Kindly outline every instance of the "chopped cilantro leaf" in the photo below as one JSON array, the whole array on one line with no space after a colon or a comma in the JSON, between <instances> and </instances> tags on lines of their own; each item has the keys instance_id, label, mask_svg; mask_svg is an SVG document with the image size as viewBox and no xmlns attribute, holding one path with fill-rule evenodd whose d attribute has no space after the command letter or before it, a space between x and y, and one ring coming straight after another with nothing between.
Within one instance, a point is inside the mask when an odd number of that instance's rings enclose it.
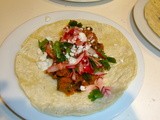
<instances>
[{"instance_id":1,"label":"chopped cilantro leaf","mask_svg":"<svg viewBox=\"0 0 160 120\"><path fill-rule=\"evenodd\" d=\"M92 90L88 96L89 99L91 99L91 101L95 101L96 99L104 97L103 96L103 95L99 89L96 89Z\"/></svg>"},{"instance_id":2,"label":"chopped cilantro leaf","mask_svg":"<svg viewBox=\"0 0 160 120\"><path fill-rule=\"evenodd\" d=\"M107 57L108 62L115 63L116 63L116 59L112 57Z\"/></svg>"},{"instance_id":3,"label":"chopped cilantro leaf","mask_svg":"<svg viewBox=\"0 0 160 120\"><path fill-rule=\"evenodd\" d=\"M62 62L66 60L66 58L64 54L63 53L61 45L61 42L57 41L53 44L53 49L56 55L57 59L58 62Z\"/></svg>"},{"instance_id":4,"label":"chopped cilantro leaf","mask_svg":"<svg viewBox=\"0 0 160 120\"><path fill-rule=\"evenodd\" d=\"M77 26L78 27L82 27L82 24L77 22L78 21L73 20L69 20L71 21L67 24L71 27L73 27Z\"/></svg>"},{"instance_id":5,"label":"chopped cilantro leaf","mask_svg":"<svg viewBox=\"0 0 160 120\"><path fill-rule=\"evenodd\" d=\"M89 57L89 61L94 70L94 72L102 71L103 69L101 67L97 67L96 63L91 59Z\"/></svg>"},{"instance_id":6,"label":"chopped cilantro leaf","mask_svg":"<svg viewBox=\"0 0 160 120\"><path fill-rule=\"evenodd\" d=\"M63 48L66 47L72 47L74 45L72 43L64 42L62 43L61 44Z\"/></svg>"},{"instance_id":7,"label":"chopped cilantro leaf","mask_svg":"<svg viewBox=\"0 0 160 120\"><path fill-rule=\"evenodd\" d=\"M82 76L85 81L89 82L91 79L91 74L85 73L83 73Z\"/></svg>"},{"instance_id":8,"label":"chopped cilantro leaf","mask_svg":"<svg viewBox=\"0 0 160 120\"><path fill-rule=\"evenodd\" d=\"M112 57L107 56L104 51L101 51L101 53L103 57L104 58L108 60L108 62L115 63L116 63L116 59Z\"/></svg>"},{"instance_id":9,"label":"chopped cilantro leaf","mask_svg":"<svg viewBox=\"0 0 160 120\"><path fill-rule=\"evenodd\" d=\"M107 56L103 50L101 49L99 49L97 50L100 55L100 57L105 58L107 58Z\"/></svg>"},{"instance_id":10,"label":"chopped cilantro leaf","mask_svg":"<svg viewBox=\"0 0 160 120\"><path fill-rule=\"evenodd\" d=\"M71 53L71 49L70 48L66 48L66 53L70 54Z\"/></svg>"},{"instance_id":11,"label":"chopped cilantro leaf","mask_svg":"<svg viewBox=\"0 0 160 120\"><path fill-rule=\"evenodd\" d=\"M107 58L107 56L104 51L101 51L103 57L106 58Z\"/></svg>"},{"instance_id":12,"label":"chopped cilantro leaf","mask_svg":"<svg viewBox=\"0 0 160 120\"><path fill-rule=\"evenodd\" d=\"M60 43L61 42L57 41L53 44L53 48L56 54L56 57L59 58L61 57L61 54Z\"/></svg>"},{"instance_id":13,"label":"chopped cilantro leaf","mask_svg":"<svg viewBox=\"0 0 160 120\"><path fill-rule=\"evenodd\" d=\"M61 54L61 57L57 59L57 62L62 62L66 60L66 58L64 54Z\"/></svg>"},{"instance_id":14,"label":"chopped cilantro leaf","mask_svg":"<svg viewBox=\"0 0 160 120\"><path fill-rule=\"evenodd\" d=\"M70 54L71 53L71 49L73 45L73 44L66 42L64 42L60 44L61 51L65 51L63 52Z\"/></svg>"},{"instance_id":15,"label":"chopped cilantro leaf","mask_svg":"<svg viewBox=\"0 0 160 120\"><path fill-rule=\"evenodd\" d=\"M97 66L93 60L89 58L89 61L92 67L95 69L97 68Z\"/></svg>"},{"instance_id":16,"label":"chopped cilantro leaf","mask_svg":"<svg viewBox=\"0 0 160 120\"><path fill-rule=\"evenodd\" d=\"M111 68L109 63L116 63L116 59L112 57L108 57L103 50L100 50L98 51L100 55L101 55L103 59L99 61L104 67L105 69L110 70L110 68Z\"/></svg>"},{"instance_id":17,"label":"chopped cilantro leaf","mask_svg":"<svg viewBox=\"0 0 160 120\"><path fill-rule=\"evenodd\" d=\"M39 47L43 52L46 50L46 45L50 42L46 39L42 41L43 42L38 41Z\"/></svg>"},{"instance_id":18,"label":"chopped cilantro leaf","mask_svg":"<svg viewBox=\"0 0 160 120\"><path fill-rule=\"evenodd\" d=\"M78 22L77 27L82 27L82 25L83 24L79 23Z\"/></svg>"},{"instance_id":19,"label":"chopped cilantro leaf","mask_svg":"<svg viewBox=\"0 0 160 120\"><path fill-rule=\"evenodd\" d=\"M103 59L105 60L100 60L100 62L104 67L104 69L109 70L110 70L111 67L110 64L109 64L107 59Z\"/></svg>"}]
</instances>

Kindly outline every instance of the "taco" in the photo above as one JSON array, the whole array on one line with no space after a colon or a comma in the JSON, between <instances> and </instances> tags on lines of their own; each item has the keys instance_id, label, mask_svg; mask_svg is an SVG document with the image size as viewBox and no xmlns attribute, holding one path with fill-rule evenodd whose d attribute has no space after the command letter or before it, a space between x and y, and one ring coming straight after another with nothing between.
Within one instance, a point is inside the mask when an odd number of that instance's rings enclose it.
<instances>
[{"instance_id":1,"label":"taco","mask_svg":"<svg viewBox=\"0 0 160 120\"><path fill-rule=\"evenodd\" d=\"M160 1L158 0L149 0L145 6L144 11L145 18L148 24L155 34L156 33L160 38Z\"/></svg>"},{"instance_id":2,"label":"taco","mask_svg":"<svg viewBox=\"0 0 160 120\"><path fill-rule=\"evenodd\" d=\"M123 93L135 76L137 71L137 63L136 56L131 46L125 37L120 31L109 25L108 25L94 21L81 19L75 20L61 20L41 27L33 33L23 42L22 47L16 55L15 65L15 69L19 84L33 106L40 111L52 115L61 116L74 115L79 116L91 114L104 109L115 102Z\"/></svg>"}]
</instances>

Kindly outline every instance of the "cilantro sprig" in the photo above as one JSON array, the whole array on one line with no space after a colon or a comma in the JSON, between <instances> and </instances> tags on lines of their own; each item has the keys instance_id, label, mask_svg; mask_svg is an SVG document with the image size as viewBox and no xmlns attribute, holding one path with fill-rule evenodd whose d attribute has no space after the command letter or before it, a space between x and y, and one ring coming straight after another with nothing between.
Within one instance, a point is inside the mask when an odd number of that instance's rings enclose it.
<instances>
[{"instance_id":1,"label":"cilantro sprig","mask_svg":"<svg viewBox=\"0 0 160 120\"><path fill-rule=\"evenodd\" d=\"M71 48L73 45L73 44L65 42L56 41L50 45L52 45L52 52L54 52L56 56L57 60L57 62L62 62L66 60L66 58L63 52L70 54L71 50ZM46 47L49 42L47 39L42 40L44 41L38 41L39 48L43 51L41 52L45 52L46 51Z\"/></svg>"},{"instance_id":2,"label":"cilantro sprig","mask_svg":"<svg viewBox=\"0 0 160 120\"><path fill-rule=\"evenodd\" d=\"M55 52L57 58L57 62L62 62L66 60L67 59L64 54L63 52L65 52L69 54L71 52L70 48L71 48L73 44L72 44L65 42L55 41L55 42L52 47L53 47L53 51Z\"/></svg>"},{"instance_id":3,"label":"cilantro sprig","mask_svg":"<svg viewBox=\"0 0 160 120\"><path fill-rule=\"evenodd\" d=\"M83 79L87 82L91 82L89 81L93 78L91 78L91 74L87 73L83 73L82 75Z\"/></svg>"},{"instance_id":4,"label":"cilantro sprig","mask_svg":"<svg viewBox=\"0 0 160 120\"><path fill-rule=\"evenodd\" d=\"M116 59L112 57L107 57L108 62L115 63L116 63Z\"/></svg>"},{"instance_id":5,"label":"cilantro sprig","mask_svg":"<svg viewBox=\"0 0 160 120\"><path fill-rule=\"evenodd\" d=\"M78 27L82 27L82 24L77 22L78 21L73 20L69 20L71 21L67 24L71 27L73 27L77 26Z\"/></svg>"},{"instance_id":6,"label":"cilantro sprig","mask_svg":"<svg viewBox=\"0 0 160 120\"><path fill-rule=\"evenodd\" d=\"M64 54L63 55L63 50L62 43L59 41L55 41L52 47L54 52L55 52L56 58L57 58L57 62L62 62L66 60L66 58Z\"/></svg>"},{"instance_id":7,"label":"cilantro sprig","mask_svg":"<svg viewBox=\"0 0 160 120\"><path fill-rule=\"evenodd\" d=\"M46 39L45 38L42 42L38 41L39 48L43 51L41 52L45 52L46 48L46 45L50 42Z\"/></svg>"},{"instance_id":8,"label":"cilantro sprig","mask_svg":"<svg viewBox=\"0 0 160 120\"><path fill-rule=\"evenodd\" d=\"M105 70L110 70L111 68L110 63L116 63L116 59L112 57L108 57L105 59L103 59L99 61L104 67Z\"/></svg>"},{"instance_id":9,"label":"cilantro sprig","mask_svg":"<svg viewBox=\"0 0 160 120\"><path fill-rule=\"evenodd\" d=\"M99 53L102 59L98 61L103 65L103 66L105 70L110 70L110 67L111 69L110 63L116 63L116 59L113 57L111 57L107 56L103 50L98 50Z\"/></svg>"},{"instance_id":10,"label":"cilantro sprig","mask_svg":"<svg viewBox=\"0 0 160 120\"><path fill-rule=\"evenodd\" d=\"M103 96L103 95L99 89L96 89L92 90L88 96L89 99L91 99L91 101L95 101L96 99L104 97Z\"/></svg>"}]
</instances>

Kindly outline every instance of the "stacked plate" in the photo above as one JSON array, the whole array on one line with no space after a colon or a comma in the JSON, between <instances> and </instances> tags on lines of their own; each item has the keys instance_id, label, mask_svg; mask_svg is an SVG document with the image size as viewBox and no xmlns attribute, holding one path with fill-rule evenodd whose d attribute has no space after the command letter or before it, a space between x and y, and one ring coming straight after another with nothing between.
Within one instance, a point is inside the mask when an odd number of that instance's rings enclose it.
<instances>
[{"instance_id":1,"label":"stacked plate","mask_svg":"<svg viewBox=\"0 0 160 120\"><path fill-rule=\"evenodd\" d=\"M138 0L134 8L134 14L133 14L135 22L139 30L148 41L153 45L160 50L160 37L156 34L152 30L149 26L145 18L144 10L145 6L149 0ZM159 14L160 16L160 13L158 13Z\"/></svg>"},{"instance_id":2,"label":"stacked plate","mask_svg":"<svg viewBox=\"0 0 160 120\"><path fill-rule=\"evenodd\" d=\"M76 2L91 2L102 1L100 0L66 0L64 1Z\"/></svg>"}]
</instances>

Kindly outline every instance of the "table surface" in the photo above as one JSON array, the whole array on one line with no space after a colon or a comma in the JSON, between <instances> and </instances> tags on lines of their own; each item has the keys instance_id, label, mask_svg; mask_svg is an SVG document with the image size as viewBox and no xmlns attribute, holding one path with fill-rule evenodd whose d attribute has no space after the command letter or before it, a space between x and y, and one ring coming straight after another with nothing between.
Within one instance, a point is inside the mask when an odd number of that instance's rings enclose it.
<instances>
[{"instance_id":1,"label":"table surface","mask_svg":"<svg viewBox=\"0 0 160 120\"><path fill-rule=\"evenodd\" d=\"M1 0L0 9L0 46L7 36L15 29L26 21L42 14L50 12L66 10L75 10L86 11L100 15L104 16L114 21L123 27L132 35L134 39L138 44L142 52L144 59L145 67L145 71L144 82L140 92L138 96L128 109L127 109L121 114L113 120L160 120L160 115L159 113L160 109L160 79L159 75L160 71L160 51L150 44L139 32L134 22L133 16L133 10L135 3L136 5L137 0L104 0L100 2L80 4L61 1L62 0ZM16 120L21 119L13 113L2 101L2 98L0 98L0 120Z\"/></svg>"}]
</instances>

